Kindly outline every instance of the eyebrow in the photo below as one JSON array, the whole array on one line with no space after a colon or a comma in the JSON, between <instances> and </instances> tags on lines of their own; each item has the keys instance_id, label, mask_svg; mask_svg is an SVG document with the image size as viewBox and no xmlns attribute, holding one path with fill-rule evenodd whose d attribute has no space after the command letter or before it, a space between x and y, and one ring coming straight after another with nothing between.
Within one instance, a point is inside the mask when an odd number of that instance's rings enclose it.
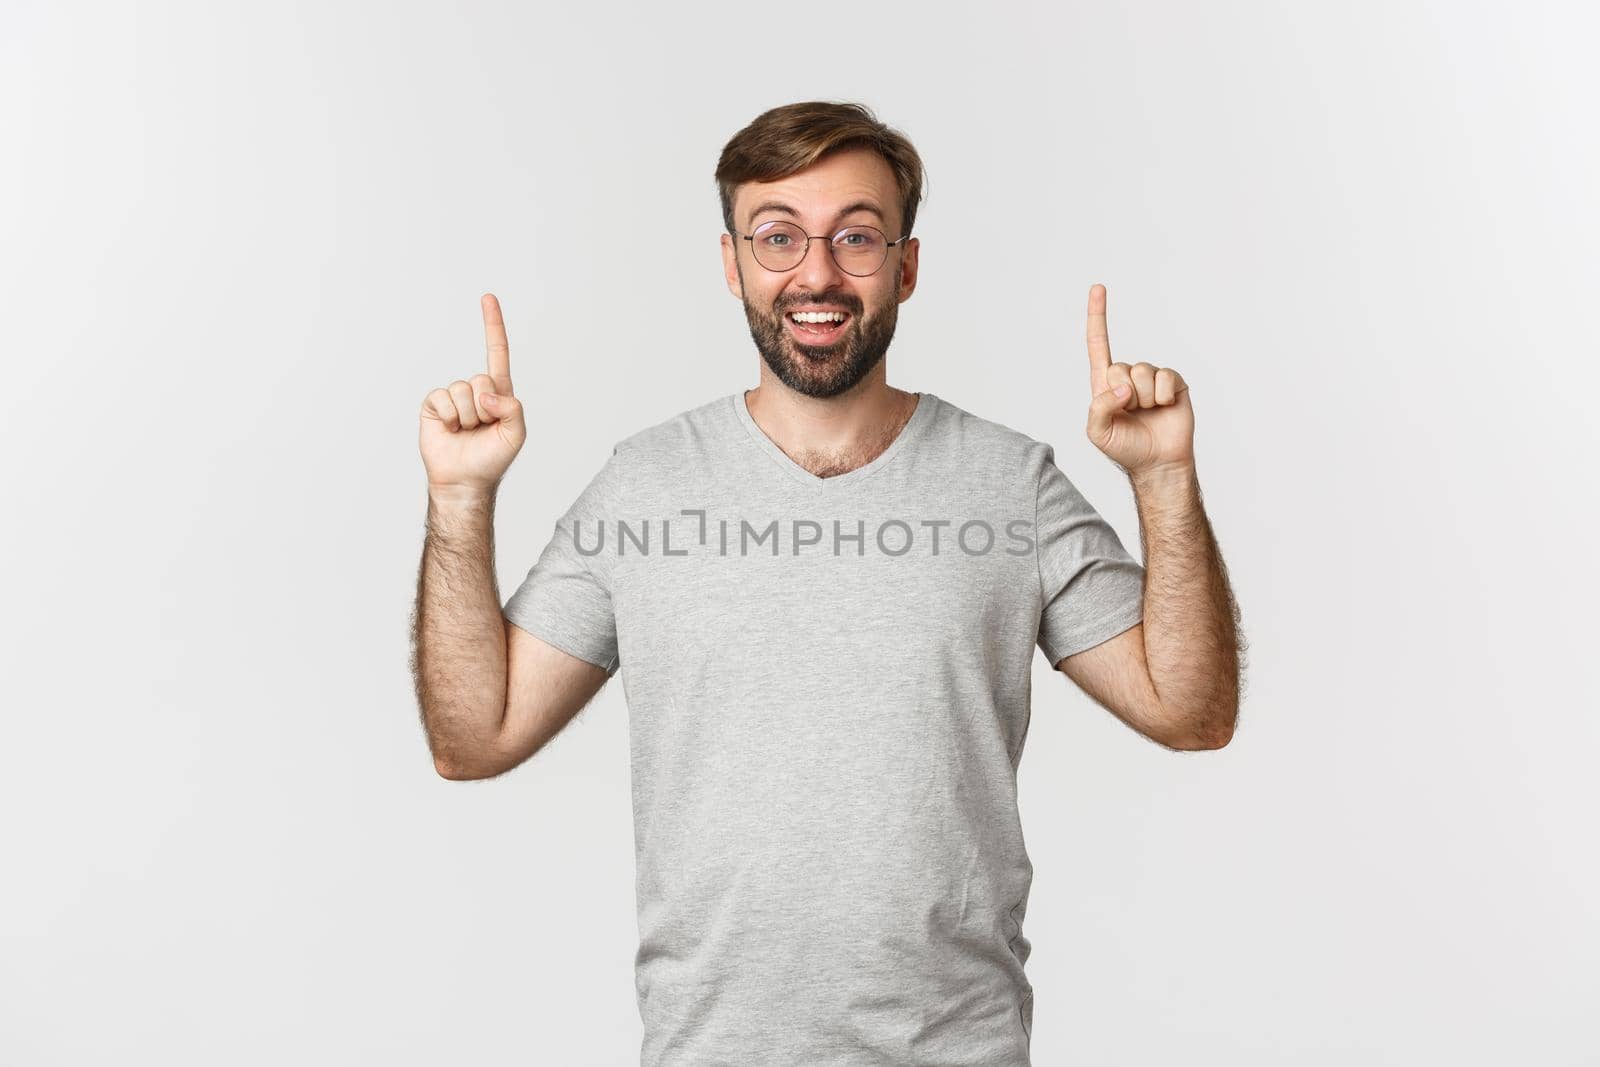
<instances>
[{"instance_id":1,"label":"eyebrow","mask_svg":"<svg viewBox=\"0 0 1600 1067\"><path fill-rule=\"evenodd\" d=\"M841 209L835 217L835 221L856 212L863 211L869 212L877 217L880 223L886 222L882 211L874 204L867 201L856 201ZM765 212L774 211L784 213L797 219L801 216L797 210L786 204L776 201L767 201L755 208L750 217L752 227L757 217Z\"/></svg>"}]
</instances>

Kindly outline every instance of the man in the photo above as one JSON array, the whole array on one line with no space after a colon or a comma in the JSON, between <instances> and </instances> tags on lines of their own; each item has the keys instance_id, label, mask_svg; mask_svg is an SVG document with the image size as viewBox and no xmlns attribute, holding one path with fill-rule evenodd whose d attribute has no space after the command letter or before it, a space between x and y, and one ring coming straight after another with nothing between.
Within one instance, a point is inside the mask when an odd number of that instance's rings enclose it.
<instances>
[{"instance_id":1,"label":"man","mask_svg":"<svg viewBox=\"0 0 1600 1067\"><path fill-rule=\"evenodd\" d=\"M1016 773L1029 721L1033 648L1134 729L1171 749L1218 749L1234 732L1240 678L1234 605L1196 486L1190 393L1176 370L1111 362L1103 286L1089 291L1089 439L1131 476L1146 562L1142 567L1056 465L1051 447L932 395L889 387L884 366L899 307L916 288L919 241L910 235L924 175L910 142L856 105L805 102L765 112L730 141L719 164L727 287L742 303L761 361L758 387L723 396L625 438L567 511L523 583L500 609L493 575L491 529L495 488L526 437L498 302L483 297L489 372L429 393L421 411L421 447L429 483L429 514L418 601L416 663L424 722L439 774L462 779L497 776L534 755L620 670L629 707L640 937L636 969L645 1065L928 1064L1027 1065L1033 1017L1023 922L1032 875L1016 806Z\"/></svg>"}]
</instances>

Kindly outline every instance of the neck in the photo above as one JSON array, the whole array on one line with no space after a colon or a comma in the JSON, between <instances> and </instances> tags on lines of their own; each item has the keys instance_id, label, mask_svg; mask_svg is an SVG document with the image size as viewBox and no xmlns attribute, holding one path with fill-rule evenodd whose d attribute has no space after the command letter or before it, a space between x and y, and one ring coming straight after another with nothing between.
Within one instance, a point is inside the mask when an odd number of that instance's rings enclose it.
<instances>
[{"instance_id":1,"label":"neck","mask_svg":"<svg viewBox=\"0 0 1600 1067\"><path fill-rule=\"evenodd\" d=\"M836 476L869 463L888 448L909 420L918 403L919 395L888 386L881 366L845 393L826 398L810 397L788 388L763 364L760 385L744 394L746 406L759 428L795 462L820 477Z\"/></svg>"}]
</instances>

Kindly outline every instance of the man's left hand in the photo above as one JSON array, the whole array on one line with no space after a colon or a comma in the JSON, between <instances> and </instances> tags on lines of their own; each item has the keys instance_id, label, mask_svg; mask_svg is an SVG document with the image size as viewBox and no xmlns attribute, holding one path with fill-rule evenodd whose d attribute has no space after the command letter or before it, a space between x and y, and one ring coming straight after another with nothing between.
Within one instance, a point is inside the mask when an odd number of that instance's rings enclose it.
<instances>
[{"instance_id":1,"label":"man's left hand","mask_svg":"<svg viewBox=\"0 0 1600 1067\"><path fill-rule=\"evenodd\" d=\"M1107 325L1105 286L1097 284L1090 288L1087 333L1092 398L1086 431L1090 441L1131 476L1193 466L1194 418L1186 383L1176 370L1147 363L1112 363ZM1121 397L1115 393L1118 388L1127 390Z\"/></svg>"}]
</instances>

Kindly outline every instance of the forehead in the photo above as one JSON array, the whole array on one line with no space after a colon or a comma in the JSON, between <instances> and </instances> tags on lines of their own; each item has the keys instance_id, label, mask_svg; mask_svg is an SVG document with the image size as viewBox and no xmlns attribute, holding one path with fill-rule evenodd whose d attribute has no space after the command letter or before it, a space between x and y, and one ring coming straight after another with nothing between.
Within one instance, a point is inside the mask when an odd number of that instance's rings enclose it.
<instances>
[{"instance_id":1,"label":"forehead","mask_svg":"<svg viewBox=\"0 0 1600 1067\"><path fill-rule=\"evenodd\" d=\"M834 153L785 178L769 182L747 182L738 187L735 198L735 217L748 223L755 207L772 202L785 204L795 209L803 221L824 225L834 220L840 208L862 200L881 208L886 221L894 219L899 209L898 188L891 168L881 155L869 149L857 148Z\"/></svg>"}]
</instances>

